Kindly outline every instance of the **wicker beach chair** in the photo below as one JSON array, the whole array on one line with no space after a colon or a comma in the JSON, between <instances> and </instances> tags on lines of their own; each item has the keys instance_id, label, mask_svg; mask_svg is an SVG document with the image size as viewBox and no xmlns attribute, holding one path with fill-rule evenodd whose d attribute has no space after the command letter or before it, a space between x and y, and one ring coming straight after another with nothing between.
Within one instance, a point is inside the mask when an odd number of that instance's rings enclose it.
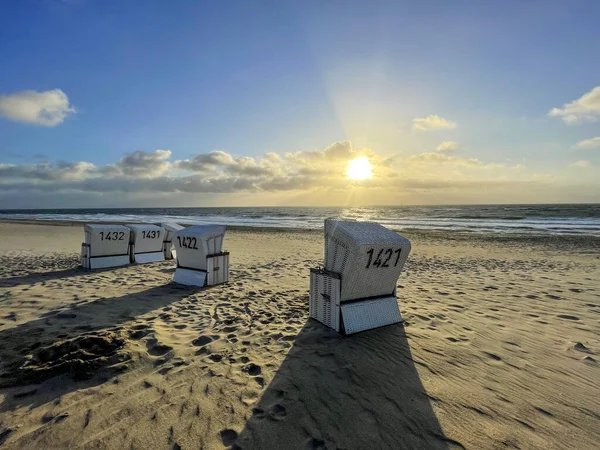
<instances>
[{"instance_id":1,"label":"wicker beach chair","mask_svg":"<svg viewBox=\"0 0 600 450\"><path fill-rule=\"evenodd\" d=\"M349 334L394 323L400 322L401 318L396 296L396 284L411 249L411 245L409 240L377 223L330 219L326 219L324 228L325 238L325 263L323 269L311 269L310 288L310 316L339 331Z\"/></svg>"},{"instance_id":2,"label":"wicker beach chair","mask_svg":"<svg viewBox=\"0 0 600 450\"><path fill-rule=\"evenodd\" d=\"M149 224L128 224L126 225L131 231L131 238L130 242L131 246L130 252L131 258L131 262L142 263L146 263L164 261L163 244L165 230L160 226Z\"/></svg>"},{"instance_id":3,"label":"wicker beach chair","mask_svg":"<svg viewBox=\"0 0 600 450\"><path fill-rule=\"evenodd\" d=\"M81 264L84 268L93 269L123 266L130 263L130 229L121 225L97 224L86 224L84 227L84 237L85 241L81 247Z\"/></svg>"},{"instance_id":4,"label":"wicker beach chair","mask_svg":"<svg viewBox=\"0 0 600 450\"><path fill-rule=\"evenodd\" d=\"M170 223L162 223L161 226L165 231L163 243L163 251L165 260L170 260L175 258L175 250L174 246L172 242L174 232L180 230L184 228L183 226L176 223L168 222Z\"/></svg>"},{"instance_id":5,"label":"wicker beach chair","mask_svg":"<svg viewBox=\"0 0 600 450\"><path fill-rule=\"evenodd\" d=\"M225 232L225 226L215 225L198 225L175 231L173 237L173 242L176 252L177 267L172 281L181 284L199 286L208 286L229 282L229 253L222 250Z\"/></svg>"}]
</instances>

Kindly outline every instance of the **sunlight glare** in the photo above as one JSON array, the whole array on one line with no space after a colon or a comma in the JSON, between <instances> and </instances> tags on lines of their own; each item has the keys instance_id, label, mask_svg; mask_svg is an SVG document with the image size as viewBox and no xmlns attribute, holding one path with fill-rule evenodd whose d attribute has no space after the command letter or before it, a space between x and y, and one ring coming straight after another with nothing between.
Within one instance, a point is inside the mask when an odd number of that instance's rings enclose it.
<instances>
[{"instance_id":1,"label":"sunlight glare","mask_svg":"<svg viewBox=\"0 0 600 450\"><path fill-rule=\"evenodd\" d=\"M367 157L362 156L349 161L348 167L346 173L349 178L353 180L362 180L367 179L372 177L372 166L369 161Z\"/></svg>"}]
</instances>

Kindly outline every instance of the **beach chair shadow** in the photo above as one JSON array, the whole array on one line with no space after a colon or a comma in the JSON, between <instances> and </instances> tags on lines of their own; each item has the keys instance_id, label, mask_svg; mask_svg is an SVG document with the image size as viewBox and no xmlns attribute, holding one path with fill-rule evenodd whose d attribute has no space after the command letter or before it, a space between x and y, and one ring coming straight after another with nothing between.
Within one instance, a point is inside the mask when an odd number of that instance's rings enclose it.
<instances>
[{"instance_id":1,"label":"beach chair shadow","mask_svg":"<svg viewBox=\"0 0 600 450\"><path fill-rule=\"evenodd\" d=\"M73 264L73 267L55 271L37 272L33 272L22 275L11 277L0 278L0 288L14 287L20 285L39 283L54 280L78 277L91 274L92 272L81 267L78 262ZM114 270L114 268L108 268L106 269L97 269L92 273L99 273L106 271Z\"/></svg>"},{"instance_id":2,"label":"beach chair shadow","mask_svg":"<svg viewBox=\"0 0 600 450\"><path fill-rule=\"evenodd\" d=\"M463 448L461 444L445 437L412 359L408 338L402 325L398 324L368 331L351 336L343 336L313 320L309 320L297 336L287 356L253 410L252 416L236 439L234 447L244 449L381 449L436 449Z\"/></svg>"},{"instance_id":3,"label":"beach chair shadow","mask_svg":"<svg viewBox=\"0 0 600 450\"><path fill-rule=\"evenodd\" d=\"M145 328L143 323L137 327L123 326L126 322L134 321L137 317L152 311L160 313L160 309L182 299L199 290L171 283L118 297L104 298L67 308L47 312L41 318L0 331L0 394L6 394L4 401L0 406L0 411L10 410L21 405L38 406L72 391L100 384L121 371L127 369L128 359L120 352L122 348L111 349L117 341L111 341L112 337L124 336L129 339L140 339L145 337L146 330L152 331L149 327ZM21 370L31 355L39 355L40 350L64 341L73 342L51 352L46 351L43 360L38 356L34 358L40 361L38 366L26 371ZM98 359L88 364L95 352L100 355ZM90 376L76 372L89 369ZM73 352L65 357L65 352Z\"/></svg>"}]
</instances>

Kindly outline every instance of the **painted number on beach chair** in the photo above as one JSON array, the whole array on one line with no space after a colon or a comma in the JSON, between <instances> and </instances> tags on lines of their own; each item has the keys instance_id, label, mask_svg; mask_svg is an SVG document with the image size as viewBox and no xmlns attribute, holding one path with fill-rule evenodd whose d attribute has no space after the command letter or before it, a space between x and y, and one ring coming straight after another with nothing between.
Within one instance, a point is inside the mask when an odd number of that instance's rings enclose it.
<instances>
[{"instance_id":1,"label":"painted number on beach chair","mask_svg":"<svg viewBox=\"0 0 600 450\"><path fill-rule=\"evenodd\" d=\"M102 241L105 240L124 240L124 232L112 231L114 232L99 232Z\"/></svg>"},{"instance_id":2,"label":"painted number on beach chair","mask_svg":"<svg viewBox=\"0 0 600 450\"><path fill-rule=\"evenodd\" d=\"M142 231L142 237L145 239L155 239L160 237L160 231L155 230L152 230L148 231Z\"/></svg>"},{"instance_id":3,"label":"painted number on beach chair","mask_svg":"<svg viewBox=\"0 0 600 450\"><path fill-rule=\"evenodd\" d=\"M178 236L177 238L180 247L192 249L198 249L197 245L197 241L196 237L183 237Z\"/></svg>"},{"instance_id":4,"label":"painted number on beach chair","mask_svg":"<svg viewBox=\"0 0 600 450\"><path fill-rule=\"evenodd\" d=\"M382 249L378 252L376 257L373 262L373 258L375 254L375 250L371 249L367 251L369 258L366 268L368 269L372 267L381 268L385 268L390 267L390 261L393 255L396 254L395 261L393 267L395 267L398 265L401 252L401 248L394 250L391 247L386 249Z\"/></svg>"}]
</instances>

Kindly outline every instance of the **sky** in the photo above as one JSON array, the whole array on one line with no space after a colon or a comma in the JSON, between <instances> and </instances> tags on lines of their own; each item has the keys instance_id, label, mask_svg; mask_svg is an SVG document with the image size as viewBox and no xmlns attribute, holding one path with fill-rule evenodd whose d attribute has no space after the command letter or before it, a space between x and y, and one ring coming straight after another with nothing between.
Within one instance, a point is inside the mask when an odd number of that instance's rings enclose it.
<instances>
[{"instance_id":1,"label":"sky","mask_svg":"<svg viewBox=\"0 0 600 450\"><path fill-rule=\"evenodd\" d=\"M0 208L221 206L371 205L600 202L600 2L596 0L410 1L196 1L4 0L0 5ZM372 177L360 181L346 176L349 162L365 156L372 167Z\"/></svg>"}]
</instances>

